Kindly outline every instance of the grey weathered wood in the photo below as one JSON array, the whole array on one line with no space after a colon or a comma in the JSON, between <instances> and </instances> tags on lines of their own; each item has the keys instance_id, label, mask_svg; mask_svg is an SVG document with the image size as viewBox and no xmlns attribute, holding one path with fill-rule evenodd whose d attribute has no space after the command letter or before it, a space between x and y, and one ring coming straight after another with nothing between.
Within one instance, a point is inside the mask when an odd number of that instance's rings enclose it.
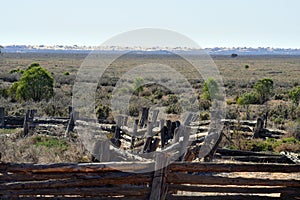
<instances>
[{"instance_id":1,"label":"grey weathered wood","mask_svg":"<svg viewBox=\"0 0 300 200\"><path fill-rule=\"evenodd\" d=\"M151 121L153 125L153 127L155 127L157 119L159 112L159 110L153 110L152 114L152 118Z\"/></svg>"},{"instance_id":2,"label":"grey weathered wood","mask_svg":"<svg viewBox=\"0 0 300 200\"><path fill-rule=\"evenodd\" d=\"M165 121L166 120L162 119L160 121L160 125L161 131L160 129L160 134L161 138L160 136L161 144L161 149L163 149L165 145L165 141L166 143L165 138L164 125Z\"/></svg>"},{"instance_id":3,"label":"grey weathered wood","mask_svg":"<svg viewBox=\"0 0 300 200\"><path fill-rule=\"evenodd\" d=\"M151 174L140 174L132 173L116 172L111 173L106 173L102 175L96 176L90 176L84 177L80 179L79 178L71 179L62 179L54 180L38 181L26 182L26 185L22 182L18 182L6 184L1 184L0 192L8 190L29 189L52 188L62 188L60 189L66 188L85 187L100 186L104 186L108 184L127 184L146 183L150 183L152 178L151 179Z\"/></svg>"},{"instance_id":4,"label":"grey weathered wood","mask_svg":"<svg viewBox=\"0 0 300 200\"><path fill-rule=\"evenodd\" d=\"M247 187L236 187L232 186L220 187L216 186L210 187L196 186L186 185L174 184L170 184L169 187L169 191L175 191L179 190L182 191L201 192L223 193L240 193L253 194L262 193L267 194L274 193L291 192L291 189L284 187L266 187L268 188L262 187L256 187L251 188L246 186Z\"/></svg>"},{"instance_id":5,"label":"grey weathered wood","mask_svg":"<svg viewBox=\"0 0 300 200\"><path fill-rule=\"evenodd\" d=\"M128 116L124 116L123 122L123 126L127 126L128 122Z\"/></svg>"},{"instance_id":6,"label":"grey weathered wood","mask_svg":"<svg viewBox=\"0 0 300 200\"><path fill-rule=\"evenodd\" d=\"M4 107L0 107L0 128L3 127L5 127L5 111Z\"/></svg>"},{"instance_id":7,"label":"grey weathered wood","mask_svg":"<svg viewBox=\"0 0 300 200\"><path fill-rule=\"evenodd\" d=\"M117 171L140 170L151 168L151 166L155 163L151 162L124 162L90 163L68 163L46 164L38 164L22 163L18 164L14 163L4 163L0 162L0 172L20 173L26 176L27 175L33 173L41 174L42 173L85 173L93 173L100 172ZM175 162L170 164L170 170L176 172L269 172L294 173L300 173L300 164L270 164L228 163L211 163L189 162Z\"/></svg>"},{"instance_id":8,"label":"grey weathered wood","mask_svg":"<svg viewBox=\"0 0 300 200\"><path fill-rule=\"evenodd\" d=\"M245 178L240 178L242 177L236 178L219 177L207 176L203 177L199 176L200 175L196 176L190 174L182 173L170 173L168 176L167 181L168 183L181 184L198 184L219 185L239 185L260 186L285 186L296 187L300 187L300 180L287 180L283 179L281 180L277 179L273 179Z\"/></svg>"},{"instance_id":9,"label":"grey weathered wood","mask_svg":"<svg viewBox=\"0 0 300 200\"><path fill-rule=\"evenodd\" d=\"M75 128L76 119L79 117L77 116L78 114L74 109L73 107L69 107L69 119L67 127L65 133L65 137L69 137L70 135L68 134L72 131L74 131L74 126Z\"/></svg>"},{"instance_id":10,"label":"grey weathered wood","mask_svg":"<svg viewBox=\"0 0 300 200\"><path fill-rule=\"evenodd\" d=\"M152 122L148 122L147 131L145 135L145 143L143 149L143 153L150 152L150 150L153 138L152 133Z\"/></svg>"},{"instance_id":11,"label":"grey weathered wood","mask_svg":"<svg viewBox=\"0 0 300 200\"><path fill-rule=\"evenodd\" d=\"M147 195L150 193L150 188L145 187L135 186L131 185L133 186L125 186L103 187L90 187L70 188L58 189L54 188L50 189L46 188L41 188L37 190L35 189L12 190L10 191L1 192L2 194L7 195L13 196L18 195L75 195L91 197L96 198L107 196L117 196L124 195L128 197L129 196L135 196L137 197Z\"/></svg>"},{"instance_id":12,"label":"grey weathered wood","mask_svg":"<svg viewBox=\"0 0 300 200\"><path fill-rule=\"evenodd\" d=\"M153 152L156 151L157 147L158 148L160 141L160 139L158 138L154 138L150 146L149 152Z\"/></svg>"},{"instance_id":13,"label":"grey weathered wood","mask_svg":"<svg viewBox=\"0 0 300 200\"><path fill-rule=\"evenodd\" d=\"M24 136L27 136L29 132L29 130L33 123L34 119L34 115L36 111L37 110L27 110L25 116L24 120L23 129Z\"/></svg>"},{"instance_id":14,"label":"grey weathered wood","mask_svg":"<svg viewBox=\"0 0 300 200\"><path fill-rule=\"evenodd\" d=\"M264 123L262 119L260 117L259 119L258 117L257 122L255 126L254 131L253 138L257 138L261 137L261 132L264 127Z\"/></svg>"},{"instance_id":15,"label":"grey weathered wood","mask_svg":"<svg viewBox=\"0 0 300 200\"><path fill-rule=\"evenodd\" d=\"M149 200L164 200L166 197L167 192L168 188L166 182L167 173L168 173L169 158L167 155L167 154L160 152L156 152L155 163L155 170L153 179L152 184L151 192Z\"/></svg>"},{"instance_id":16,"label":"grey weathered wood","mask_svg":"<svg viewBox=\"0 0 300 200\"><path fill-rule=\"evenodd\" d=\"M147 125L149 113L149 108L143 107L142 110L142 114L139 124L139 128L143 128L146 123Z\"/></svg>"},{"instance_id":17,"label":"grey weathered wood","mask_svg":"<svg viewBox=\"0 0 300 200\"><path fill-rule=\"evenodd\" d=\"M191 130L189 127L184 127L183 134L183 140L182 145L180 150L180 154L182 157L182 161L183 159L185 154L186 154L188 146L189 140L189 138Z\"/></svg>"},{"instance_id":18,"label":"grey weathered wood","mask_svg":"<svg viewBox=\"0 0 300 200\"><path fill-rule=\"evenodd\" d=\"M29 129L28 125L29 111L30 110L27 110L25 116L23 126L23 131L24 137L28 135L28 129Z\"/></svg>"},{"instance_id":19,"label":"grey weathered wood","mask_svg":"<svg viewBox=\"0 0 300 200\"><path fill-rule=\"evenodd\" d=\"M117 118L117 122L114 136L115 139L120 139L120 134L122 122L122 117L120 114Z\"/></svg>"},{"instance_id":20,"label":"grey weathered wood","mask_svg":"<svg viewBox=\"0 0 300 200\"><path fill-rule=\"evenodd\" d=\"M109 141L105 140L98 140L95 145L94 148L93 152L93 156L100 162L106 162L110 161L109 145Z\"/></svg>"},{"instance_id":21,"label":"grey weathered wood","mask_svg":"<svg viewBox=\"0 0 300 200\"><path fill-rule=\"evenodd\" d=\"M138 124L138 120L136 120L134 121L133 130L133 134L131 140L131 144L130 148L133 149L135 145L134 146L135 140L135 138L137 134Z\"/></svg>"}]
</instances>

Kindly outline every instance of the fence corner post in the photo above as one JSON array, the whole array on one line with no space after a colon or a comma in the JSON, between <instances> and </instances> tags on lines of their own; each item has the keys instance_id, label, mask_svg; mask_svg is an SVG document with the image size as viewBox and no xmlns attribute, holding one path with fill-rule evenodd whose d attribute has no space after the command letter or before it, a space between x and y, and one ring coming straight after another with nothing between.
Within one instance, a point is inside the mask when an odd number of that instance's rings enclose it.
<instances>
[{"instance_id":1,"label":"fence corner post","mask_svg":"<svg viewBox=\"0 0 300 200\"><path fill-rule=\"evenodd\" d=\"M167 183L167 174L168 174L170 158L169 157L166 153L160 152L156 152L155 157L155 170L153 179L152 184L150 198L148 199L153 200L164 200L166 197L168 188Z\"/></svg>"}]
</instances>

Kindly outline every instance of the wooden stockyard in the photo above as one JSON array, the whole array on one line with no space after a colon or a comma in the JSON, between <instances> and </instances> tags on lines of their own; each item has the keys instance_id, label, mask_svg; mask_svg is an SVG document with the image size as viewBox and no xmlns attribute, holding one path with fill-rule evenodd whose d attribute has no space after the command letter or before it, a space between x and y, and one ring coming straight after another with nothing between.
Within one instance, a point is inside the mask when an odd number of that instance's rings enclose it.
<instances>
[{"instance_id":1,"label":"wooden stockyard","mask_svg":"<svg viewBox=\"0 0 300 200\"><path fill-rule=\"evenodd\" d=\"M74 164L70 163L52 164L24 164L0 163L0 198L20 198L33 199L38 197L43 198L50 197L60 199L72 198L119 199L200 199L199 195L205 199L300 199L300 165L290 164L234 164L183 162L175 162L162 169L159 166L167 160L162 153L159 157L163 159L153 162L130 162L108 163L88 163ZM233 178L216 175L220 173L230 173L236 172L258 173L265 172L274 173L278 172L287 174L296 173L296 176L292 179L247 178ZM151 166L159 169L154 172L137 173L129 172L123 172L129 170L139 170ZM196 196L182 195L178 195L178 191L193 192L198 192ZM271 194L277 194L277 196L267 196Z\"/></svg>"},{"instance_id":2,"label":"wooden stockyard","mask_svg":"<svg viewBox=\"0 0 300 200\"><path fill-rule=\"evenodd\" d=\"M94 149L96 163L64 163L48 164L0 163L0 199L27 199L46 198L65 199L69 198L80 199L185 199L273 199L300 199L300 166L299 161L284 155L239 151L218 148L219 140L207 155L205 161L197 161L196 157L204 137L192 137L192 145L187 149L179 149L179 155L183 155L175 162L171 162L170 154L164 150L182 145L186 138L184 133L192 126L193 116L188 117L182 126L173 130L171 122L161 120L157 121L158 111L153 111L152 116L148 121L149 110L145 109L140 120L135 120L132 131L136 134L131 134L127 125L127 116L119 115L115 125L105 126L97 123L93 125L96 132L103 131L113 134L110 147L117 153L122 146L128 147L128 155L131 151L136 150L148 153L152 152L155 156L151 160L139 157L138 161L126 161L115 162L98 148ZM75 120L73 109L70 109L70 118L53 118L43 119L34 117L34 111L28 110L24 117L10 117L4 115L4 110L0 108L0 126L5 128L24 127L24 138L31 134L33 128L40 126L45 127L60 124L66 128L66 132L63 137L69 137L69 132L73 130L79 131L90 122ZM254 137L280 137L283 133L276 130L269 130L259 121L239 121L239 130L253 133ZM200 133L207 132L209 122L203 121L196 127ZM229 129L236 128L236 120L224 120L224 124ZM216 153L222 161L212 162L212 158ZM136 137L138 132L147 135L140 138ZM43 133L48 133L46 129ZM162 151L157 151L158 147Z\"/></svg>"}]
</instances>

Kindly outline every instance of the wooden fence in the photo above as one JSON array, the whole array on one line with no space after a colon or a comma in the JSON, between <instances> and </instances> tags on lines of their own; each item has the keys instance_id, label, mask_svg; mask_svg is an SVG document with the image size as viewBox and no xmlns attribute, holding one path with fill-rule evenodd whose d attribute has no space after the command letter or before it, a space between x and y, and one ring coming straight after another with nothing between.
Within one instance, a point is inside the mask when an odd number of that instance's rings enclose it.
<instances>
[{"instance_id":1,"label":"wooden fence","mask_svg":"<svg viewBox=\"0 0 300 200\"><path fill-rule=\"evenodd\" d=\"M160 168L169 161L162 155L154 162L129 162L107 163L90 163L72 164L68 163L54 164L24 164L0 163L0 199L5 198L20 198L33 199L39 197L52 197L60 199L71 198L123 199L199 199L200 195L203 199L300 199L300 165L274 164L233 164L211 163L183 162L178 162L172 163L166 167ZM260 178L254 177L230 177L225 174L239 173L243 172L253 174L257 173L268 172L269 175L273 174L274 178L261 176ZM123 171L139 171L150 168L157 169L153 172L137 173ZM275 178L276 172L283 173L292 178ZM196 192L193 197L190 192Z\"/></svg>"}]
</instances>

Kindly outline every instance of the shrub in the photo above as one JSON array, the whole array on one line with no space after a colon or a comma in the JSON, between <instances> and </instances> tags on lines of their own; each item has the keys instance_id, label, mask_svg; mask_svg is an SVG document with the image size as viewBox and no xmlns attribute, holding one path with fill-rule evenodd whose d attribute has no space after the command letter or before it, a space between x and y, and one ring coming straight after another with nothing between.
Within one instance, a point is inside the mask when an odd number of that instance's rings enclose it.
<instances>
[{"instance_id":1,"label":"shrub","mask_svg":"<svg viewBox=\"0 0 300 200\"><path fill-rule=\"evenodd\" d=\"M144 79L141 77L137 77L136 79L135 77L134 84L134 89L133 87L134 93L139 96L140 96L140 94L144 89L143 87L144 83Z\"/></svg>"},{"instance_id":2,"label":"shrub","mask_svg":"<svg viewBox=\"0 0 300 200\"><path fill-rule=\"evenodd\" d=\"M140 116L139 115L139 110L137 106L133 105L129 105L129 116L136 117Z\"/></svg>"},{"instance_id":3,"label":"shrub","mask_svg":"<svg viewBox=\"0 0 300 200\"><path fill-rule=\"evenodd\" d=\"M211 78L208 78L204 83L203 87L202 88L202 98L208 100L212 100L217 98L218 96L219 90L219 86L215 79Z\"/></svg>"},{"instance_id":4,"label":"shrub","mask_svg":"<svg viewBox=\"0 0 300 200\"><path fill-rule=\"evenodd\" d=\"M20 69L13 69L8 72L11 74L18 73L23 74L24 72L24 70Z\"/></svg>"},{"instance_id":5,"label":"shrub","mask_svg":"<svg viewBox=\"0 0 300 200\"><path fill-rule=\"evenodd\" d=\"M264 78L257 81L254 86L255 92L258 94L260 103L262 104L266 101L267 101L270 95L272 94L273 86L274 83L272 79L266 78Z\"/></svg>"},{"instance_id":6,"label":"shrub","mask_svg":"<svg viewBox=\"0 0 300 200\"><path fill-rule=\"evenodd\" d=\"M0 88L0 97L7 98L9 95L9 93L7 89L6 88L2 88L1 90Z\"/></svg>"},{"instance_id":7,"label":"shrub","mask_svg":"<svg viewBox=\"0 0 300 200\"><path fill-rule=\"evenodd\" d=\"M211 102L209 100L201 99L199 101L199 109L202 110L209 110L210 106L211 106Z\"/></svg>"},{"instance_id":8,"label":"shrub","mask_svg":"<svg viewBox=\"0 0 300 200\"><path fill-rule=\"evenodd\" d=\"M256 104L259 103L259 98L257 94L252 92L248 93L246 93L238 98L237 100L237 104L242 105Z\"/></svg>"},{"instance_id":9,"label":"shrub","mask_svg":"<svg viewBox=\"0 0 300 200\"><path fill-rule=\"evenodd\" d=\"M109 116L110 111L110 107L107 105L100 105L98 108L97 106L96 113L98 120L106 120Z\"/></svg>"},{"instance_id":10,"label":"shrub","mask_svg":"<svg viewBox=\"0 0 300 200\"><path fill-rule=\"evenodd\" d=\"M71 74L69 72L65 72L64 71L63 75L67 76Z\"/></svg>"},{"instance_id":11,"label":"shrub","mask_svg":"<svg viewBox=\"0 0 300 200\"><path fill-rule=\"evenodd\" d=\"M40 101L43 99L49 100L54 94L54 89L53 91L54 84L54 80L50 73L45 69L40 66L39 64L35 63L34 63L28 67L24 72L19 82L13 84L11 91L12 92L16 91L15 96L18 100L27 100Z\"/></svg>"},{"instance_id":12,"label":"shrub","mask_svg":"<svg viewBox=\"0 0 300 200\"><path fill-rule=\"evenodd\" d=\"M294 104L299 105L300 97L300 86L297 87L293 89L289 92L289 97L292 101Z\"/></svg>"},{"instance_id":13,"label":"shrub","mask_svg":"<svg viewBox=\"0 0 300 200\"><path fill-rule=\"evenodd\" d=\"M249 65L245 65L245 69L248 69L249 67Z\"/></svg>"},{"instance_id":14,"label":"shrub","mask_svg":"<svg viewBox=\"0 0 300 200\"><path fill-rule=\"evenodd\" d=\"M175 103L177 104L172 104L168 106L165 110L166 113L169 114L180 114L181 112L181 107L179 103Z\"/></svg>"}]
</instances>

